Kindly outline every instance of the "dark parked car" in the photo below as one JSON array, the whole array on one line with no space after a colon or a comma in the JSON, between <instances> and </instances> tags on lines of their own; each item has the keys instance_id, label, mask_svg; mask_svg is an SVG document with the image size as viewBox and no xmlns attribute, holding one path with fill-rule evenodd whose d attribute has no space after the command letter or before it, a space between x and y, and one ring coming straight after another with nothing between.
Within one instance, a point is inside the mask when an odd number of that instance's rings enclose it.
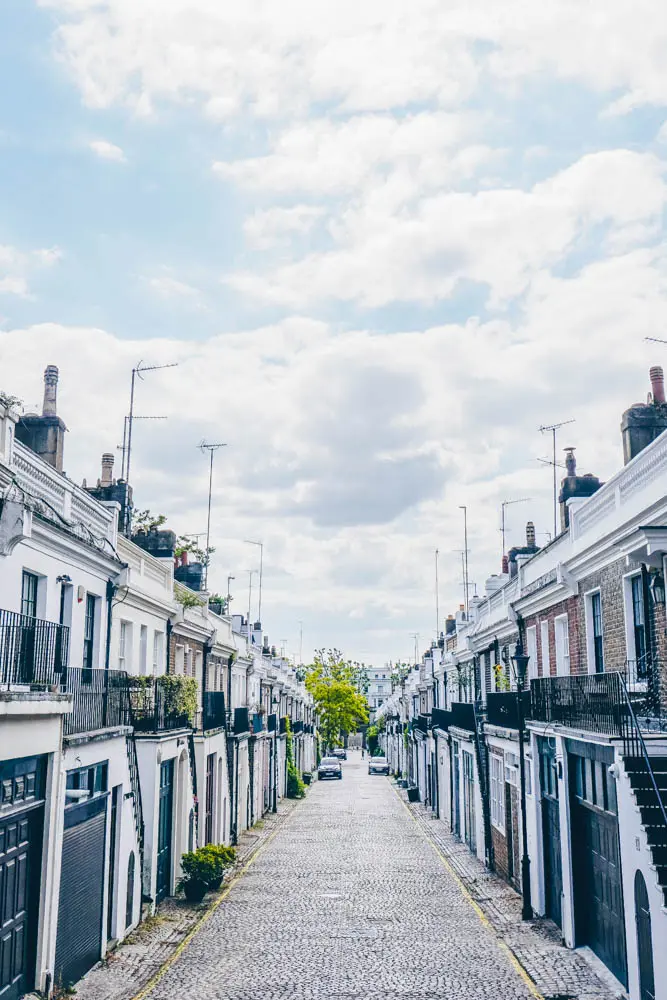
<instances>
[{"instance_id":1,"label":"dark parked car","mask_svg":"<svg viewBox=\"0 0 667 1000\"><path fill-rule=\"evenodd\" d=\"M389 775L389 764L386 758L381 756L377 756L370 759L368 773L371 774L380 774Z\"/></svg>"},{"instance_id":2,"label":"dark parked car","mask_svg":"<svg viewBox=\"0 0 667 1000\"><path fill-rule=\"evenodd\" d=\"M338 758L329 756L322 759L318 768L318 779L333 778L342 779L342 767Z\"/></svg>"},{"instance_id":3,"label":"dark parked car","mask_svg":"<svg viewBox=\"0 0 667 1000\"><path fill-rule=\"evenodd\" d=\"M347 760L347 752L345 748L339 747L341 748L335 748L330 751L330 756L335 757L341 760Z\"/></svg>"}]
</instances>

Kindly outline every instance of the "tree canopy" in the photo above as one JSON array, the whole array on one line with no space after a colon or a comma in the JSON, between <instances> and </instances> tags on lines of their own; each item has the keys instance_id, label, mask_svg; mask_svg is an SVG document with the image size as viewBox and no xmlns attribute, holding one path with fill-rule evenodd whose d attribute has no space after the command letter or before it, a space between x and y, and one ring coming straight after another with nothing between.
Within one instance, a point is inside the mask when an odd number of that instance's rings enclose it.
<instances>
[{"instance_id":1,"label":"tree canopy","mask_svg":"<svg viewBox=\"0 0 667 1000\"><path fill-rule=\"evenodd\" d=\"M306 685L314 700L319 720L319 730L327 746L340 745L344 734L352 732L368 721L368 712L365 694L359 690L359 665L344 659L338 649L316 651L314 663L307 668Z\"/></svg>"}]
</instances>

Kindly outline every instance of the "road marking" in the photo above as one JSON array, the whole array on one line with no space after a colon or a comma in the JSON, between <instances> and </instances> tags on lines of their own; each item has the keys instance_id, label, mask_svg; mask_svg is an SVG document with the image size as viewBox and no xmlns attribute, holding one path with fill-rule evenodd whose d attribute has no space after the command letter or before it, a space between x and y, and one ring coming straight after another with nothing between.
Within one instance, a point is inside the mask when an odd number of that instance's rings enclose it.
<instances>
[{"instance_id":1,"label":"road marking","mask_svg":"<svg viewBox=\"0 0 667 1000\"><path fill-rule=\"evenodd\" d=\"M396 787L392 786L394 792L421 835L432 848L458 887L464 897L471 906L481 922L495 937L499 946L506 954L512 966L525 983L535 1000L544 1000L534 981L513 950L494 928L487 917L445 855L436 843L429 836L401 796Z\"/></svg>"},{"instance_id":2,"label":"road marking","mask_svg":"<svg viewBox=\"0 0 667 1000\"><path fill-rule=\"evenodd\" d=\"M197 933L208 921L251 866L269 845L282 829L285 821L293 814L291 812L254 852L215 900L209 906L193 926L176 948L149 980L145 986L130 999L132 1000L145 1000L189 944Z\"/></svg>"}]
</instances>

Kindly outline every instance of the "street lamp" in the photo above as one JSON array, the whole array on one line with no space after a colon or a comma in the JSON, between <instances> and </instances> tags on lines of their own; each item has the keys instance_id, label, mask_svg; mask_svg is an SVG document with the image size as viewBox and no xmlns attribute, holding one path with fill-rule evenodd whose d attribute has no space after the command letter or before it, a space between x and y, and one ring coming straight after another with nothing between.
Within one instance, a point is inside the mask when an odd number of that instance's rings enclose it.
<instances>
[{"instance_id":1,"label":"street lamp","mask_svg":"<svg viewBox=\"0 0 667 1000\"><path fill-rule=\"evenodd\" d=\"M514 666L517 682L517 703L519 746L521 810L522 828L522 857L521 861L522 879L522 920L529 920L533 919L530 878L530 861L528 850L526 804L526 786L524 741L525 727L523 694L525 685L527 667L530 657L524 653L520 637L511 660Z\"/></svg>"}]
</instances>

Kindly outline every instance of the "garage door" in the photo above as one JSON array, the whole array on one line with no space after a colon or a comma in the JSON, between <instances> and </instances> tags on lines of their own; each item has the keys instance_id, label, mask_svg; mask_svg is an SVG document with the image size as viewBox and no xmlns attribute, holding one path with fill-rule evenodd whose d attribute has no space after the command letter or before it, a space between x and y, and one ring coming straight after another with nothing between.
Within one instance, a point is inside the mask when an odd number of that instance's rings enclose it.
<instances>
[{"instance_id":1,"label":"garage door","mask_svg":"<svg viewBox=\"0 0 667 1000\"><path fill-rule=\"evenodd\" d=\"M577 945L588 945L623 984L627 986L626 946L618 826L616 807L615 784L608 772L608 762L577 756L571 759L574 775L572 790L572 824L575 930Z\"/></svg>"},{"instance_id":2,"label":"garage door","mask_svg":"<svg viewBox=\"0 0 667 1000\"><path fill-rule=\"evenodd\" d=\"M102 942L107 794L87 802L66 808L65 815L56 953L55 982L58 986L66 987L81 978L101 957Z\"/></svg>"}]
</instances>

